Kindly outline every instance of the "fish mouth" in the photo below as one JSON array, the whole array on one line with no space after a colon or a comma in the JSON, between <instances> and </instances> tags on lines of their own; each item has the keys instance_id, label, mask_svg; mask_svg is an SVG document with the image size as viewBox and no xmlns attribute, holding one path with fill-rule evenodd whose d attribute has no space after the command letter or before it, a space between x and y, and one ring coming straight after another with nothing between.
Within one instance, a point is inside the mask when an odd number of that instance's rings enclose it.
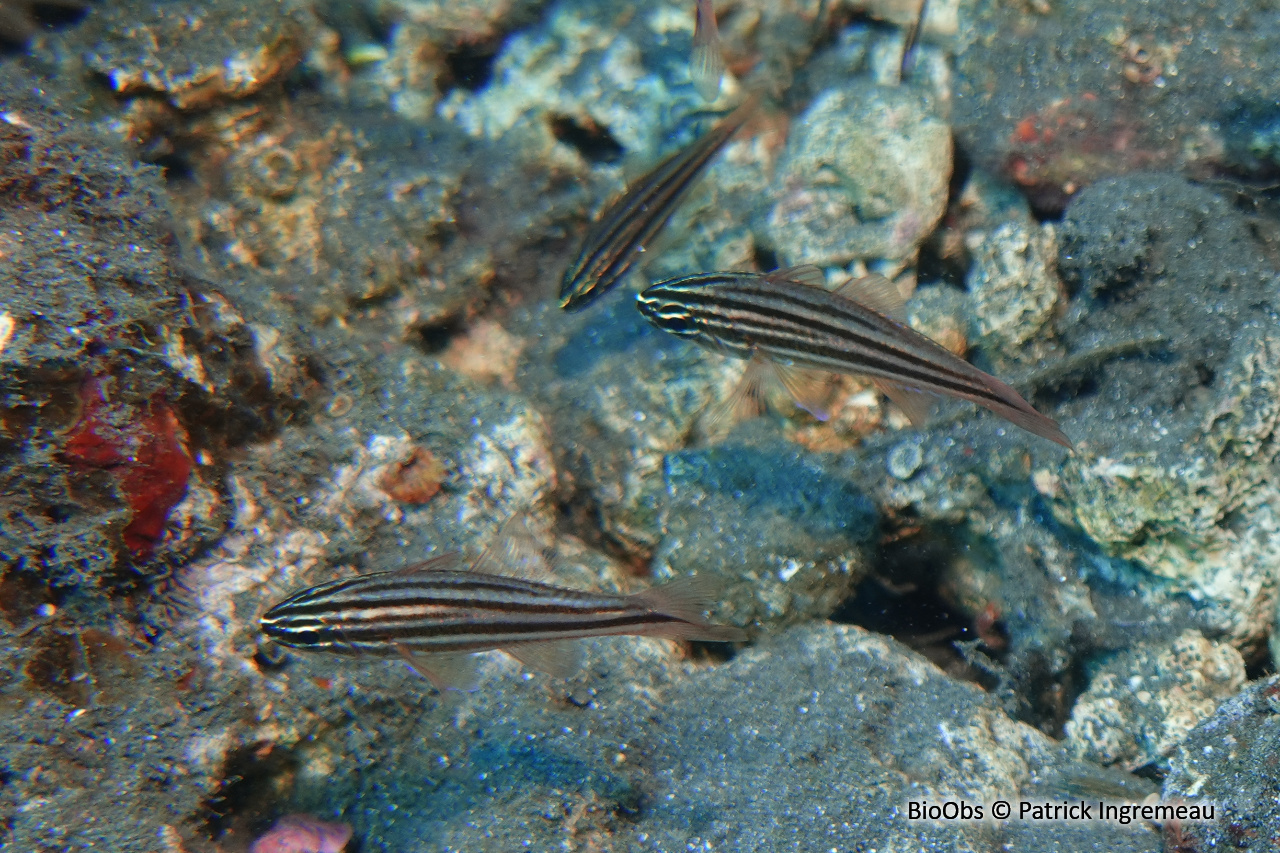
<instances>
[{"instance_id":1,"label":"fish mouth","mask_svg":"<svg viewBox=\"0 0 1280 853\"><path fill-rule=\"evenodd\" d=\"M575 279L567 279L563 282L559 298L559 305L561 309L570 312L577 312L592 304L601 294L599 289L588 287Z\"/></svg>"},{"instance_id":2,"label":"fish mouth","mask_svg":"<svg viewBox=\"0 0 1280 853\"><path fill-rule=\"evenodd\" d=\"M637 294L637 308L644 317L655 326L671 334L686 337L694 336L698 333L697 323L685 306L655 293L651 289Z\"/></svg>"},{"instance_id":3,"label":"fish mouth","mask_svg":"<svg viewBox=\"0 0 1280 853\"><path fill-rule=\"evenodd\" d=\"M657 302L646 291L636 294L636 300L637 308L644 317L654 323L655 317L657 311Z\"/></svg>"}]
</instances>

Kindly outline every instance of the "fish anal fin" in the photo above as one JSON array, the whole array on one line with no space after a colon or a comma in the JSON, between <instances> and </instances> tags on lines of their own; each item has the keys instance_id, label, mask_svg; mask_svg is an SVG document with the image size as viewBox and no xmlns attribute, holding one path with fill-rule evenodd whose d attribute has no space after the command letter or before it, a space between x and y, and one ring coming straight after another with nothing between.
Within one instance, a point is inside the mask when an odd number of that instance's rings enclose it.
<instances>
[{"instance_id":1,"label":"fish anal fin","mask_svg":"<svg viewBox=\"0 0 1280 853\"><path fill-rule=\"evenodd\" d=\"M920 428L928 421L934 402L935 395L879 377L871 377L871 383L903 412L914 427Z\"/></svg>"},{"instance_id":2,"label":"fish anal fin","mask_svg":"<svg viewBox=\"0 0 1280 853\"><path fill-rule=\"evenodd\" d=\"M469 692L476 690L479 683L478 658L472 653L441 652L429 653L418 652L404 645L397 645L396 650L404 661L416 672L427 679L440 691L453 689Z\"/></svg>"},{"instance_id":3,"label":"fish anal fin","mask_svg":"<svg viewBox=\"0 0 1280 853\"><path fill-rule=\"evenodd\" d=\"M502 650L532 669L560 678L569 678L581 670L583 663L583 643L575 640L554 640L506 645Z\"/></svg>"},{"instance_id":4,"label":"fish anal fin","mask_svg":"<svg viewBox=\"0 0 1280 853\"><path fill-rule=\"evenodd\" d=\"M901 323L906 321L905 301L897 286L890 280L879 274L872 273L855 279L850 279L833 293L860 304Z\"/></svg>"},{"instance_id":5,"label":"fish anal fin","mask_svg":"<svg viewBox=\"0 0 1280 853\"><path fill-rule=\"evenodd\" d=\"M827 282L826 275L820 267L810 264L804 264L775 270L767 274L768 278L775 280L783 280L823 289L827 289Z\"/></svg>"},{"instance_id":6,"label":"fish anal fin","mask_svg":"<svg viewBox=\"0 0 1280 853\"><path fill-rule=\"evenodd\" d=\"M697 0L695 7L695 29L693 40L690 74L696 90L705 101L712 102L719 96L725 65L722 46L714 11L711 0Z\"/></svg>"}]
</instances>

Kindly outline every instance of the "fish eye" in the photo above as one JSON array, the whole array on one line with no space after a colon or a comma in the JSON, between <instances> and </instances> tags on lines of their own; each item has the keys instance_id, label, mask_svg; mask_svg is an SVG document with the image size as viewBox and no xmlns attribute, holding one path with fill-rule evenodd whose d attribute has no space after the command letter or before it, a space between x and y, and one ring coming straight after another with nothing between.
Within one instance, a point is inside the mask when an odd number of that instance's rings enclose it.
<instances>
[{"instance_id":1,"label":"fish eye","mask_svg":"<svg viewBox=\"0 0 1280 853\"><path fill-rule=\"evenodd\" d=\"M302 645L318 645L320 641L320 636L317 631L311 630L305 630L296 633L292 639L295 642Z\"/></svg>"},{"instance_id":2,"label":"fish eye","mask_svg":"<svg viewBox=\"0 0 1280 853\"><path fill-rule=\"evenodd\" d=\"M687 315L677 314L664 317L662 323L664 329L669 332L682 335L691 333L695 331L696 327L694 321Z\"/></svg>"}]
</instances>

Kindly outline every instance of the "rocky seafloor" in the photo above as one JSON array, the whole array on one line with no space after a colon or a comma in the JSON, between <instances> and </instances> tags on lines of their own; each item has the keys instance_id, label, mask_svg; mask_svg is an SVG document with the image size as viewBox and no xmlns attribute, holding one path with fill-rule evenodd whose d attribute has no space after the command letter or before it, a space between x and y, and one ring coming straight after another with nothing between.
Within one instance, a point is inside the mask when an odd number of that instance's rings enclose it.
<instances>
[{"instance_id":1,"label":"rocky seafloor","mask_svg":"<svg viewBox=\"0 0 1280 853\"><path fill-rule=\"evenodd\" d=\"M1275 678L1280 545L1280 338L1277 334L1280 10L1268 2L930 0L908 74L899 60L917 5L893 0L724 0L716 5L728 70L717 102L705 104L689 76L695 5L688 0L287 0L277 3L0 0L0 850L11 851L338 851L550 850L1169 851L1280 849L1280 683ZM628 592L696 572L722 589L709 617L749 631L741 647L620 636L589 641L584 669L568 680L532 672L500 652L485 654L479 690L440 693L399 660L341 659L283 650L260 635L258 617L292 591L333 579L488 547L521 518L566 587ZM967 404L946 402L917 430L862 378L840 377L827 421L787 408L711 429L706 415L730 398L744 364L652 328L631 305L637 283L703 270L760 270L816 263L832 281L873 269L897 280L913 326L1014 385L1074 440L1071 453ZM582 313L557 308L561 276L604 203L753 92L760 111L722 153L630 281ZM1212 819L1032 819L1018 804L1212 805ZM982 818L920 820L911 804L981 806ZM298 814L349 828L333 834L268 832Z\"/></svg>"}]
</instances>

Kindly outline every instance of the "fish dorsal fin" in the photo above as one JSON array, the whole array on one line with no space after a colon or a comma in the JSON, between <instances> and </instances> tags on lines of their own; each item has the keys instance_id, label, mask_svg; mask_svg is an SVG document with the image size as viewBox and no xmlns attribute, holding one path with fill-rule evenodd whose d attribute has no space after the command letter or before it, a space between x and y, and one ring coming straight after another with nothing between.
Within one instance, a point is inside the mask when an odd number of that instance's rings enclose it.
<instances>
[{"instance_id":1,"label":"fish dorsal fin","mask_svg":"<svg viewBox=\"0 0 1280 853\"><path fill-rule=\"evenodd\" d=\"M397 645L395 648L405 662L416 672L430 681L440 691L454 689L469 692L476 690L479 682L478 664L480 660L472 653L445 652L431 653L417 652L405 645Z\"/></svg>"},{"instance_id":2,"label":"fish dorsal fin","mask_svg":"<svg viewBox=\"0 0 1280 853\"><path fill-rule=\"evenodd\" d=\"M569 678L581 670L583 663L583 650L581 642L573 640L554 640L518 644L502 647L504 651L530 668L560 678Z\"/></svg>"},{"instance_id":3,"label":"fish dorsal fin","mask_svg":"<svg viewBox=\"0 0 1280 853\"><path fill-rule=\"evenodd\" d=\"M509 519L500 527L493 540L471 567L472 572L522 579L540 583L550 583L554 578L548 564L544 549L530 528L527 519L521 516Z\"/></svg>"},{"instance_id":4,"label":"fish dorsal fin","mask_svg":"<svg viewBox=\"0 0 1280 853\"><path fill-rule=\"evenodd\" d=\"M825 274L820 267L810 264L804 264L775 270L767 274L769 278L776 280L783 280L814 287L826 289L827 283Z\"/></svg>"},{"instance_id":5,"label":"fish dorsal fin","mask_svg":"<svg viewBox=\"0 0 1280 853\"><path fill-rule=\"evenodd\" d=\"M421 572L438 571L455 571L463 567L465 563L464 555L459 552L451 552L439 555L419 563L413 564L394 570L391 574L416 574Z\"/></svg>"},{"instance_id":6,"label":"fish dorsal fin","mask_svg":"<svg viewBox=\"0 0 1280 853\"><path fill-rule=\"evenodd\" d=\"M914 427L919 428L924 426L930 416L935 395L878 377L871 377L871 383L903 412Z\"/></svg>"},{"instance_id":7,"label":"fish dorsal fin","mask_svg":"<svg viewBox=\"0 0 1280 853\"><path fill-rule=\"evenodd\" d=\"M688 575L671 580L629 596L632 601L653 610L691 622L702 622L707 610L720 599L724 584L708 575Z\"/></svg>"},{"instance_id":8,"label":"fish dorsal fin","mask_svg":"<svg viewBox=\"0 0 1280 853\"><path fill-rule=\"evenodd\" d=\"M901 323L906 323L905 301L896 285L884 276L873 273L857 279L851 279L835 291L836 295L849 299Z\"/></svg>"}]
</instances>

